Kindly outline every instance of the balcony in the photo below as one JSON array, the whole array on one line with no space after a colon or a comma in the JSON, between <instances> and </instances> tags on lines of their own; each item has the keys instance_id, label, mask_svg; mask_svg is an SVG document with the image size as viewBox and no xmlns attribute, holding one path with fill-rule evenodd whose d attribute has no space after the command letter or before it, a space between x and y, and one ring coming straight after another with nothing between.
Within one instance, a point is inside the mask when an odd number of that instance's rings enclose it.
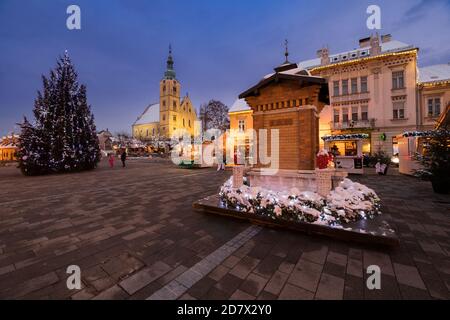
<instances>
[{"instance_id":1,"label":"balcony","mask_svg":"<svg viewBox=\"0 0 450 320\"><path fill-rule=\"evenodd\" d=\"M358 121L351 120L347 122L330 122L330 126L332 130L341 130L345 129L362 128L374 128L375 126L376 119L370 119L366 120L356 120Z\"/></svg>"}]
</instances>

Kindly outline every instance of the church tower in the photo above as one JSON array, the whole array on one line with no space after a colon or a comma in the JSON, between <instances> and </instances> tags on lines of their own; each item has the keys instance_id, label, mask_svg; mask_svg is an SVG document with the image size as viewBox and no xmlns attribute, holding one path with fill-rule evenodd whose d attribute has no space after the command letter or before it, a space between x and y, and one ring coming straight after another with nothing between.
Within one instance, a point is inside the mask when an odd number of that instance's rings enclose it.
<instances>
[{"instance_id":1,"label":"church tower","mask_svg":"<svg viewBox=\"0 0 450 320\"><path fill-rule=\"evenodd\" d=\"M165 137L170 138L173 132L176 130L180 111L180 91L181 87L180 84L176 78L176 74L173 67L174 65L171 46L169 46L169 53L166 70L163 78L160 83L160 135Z\"/></svg>"}]
</instances>

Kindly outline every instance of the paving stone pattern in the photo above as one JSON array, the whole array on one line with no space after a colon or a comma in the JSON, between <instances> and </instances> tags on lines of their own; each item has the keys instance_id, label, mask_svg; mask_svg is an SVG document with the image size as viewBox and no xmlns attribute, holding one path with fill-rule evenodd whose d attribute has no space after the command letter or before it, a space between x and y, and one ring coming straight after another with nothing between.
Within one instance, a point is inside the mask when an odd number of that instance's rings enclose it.
<instances>
[{"instance_id":1,"label":"paving stone pattern","mask_svg":"<svg viewBox=\"0 0 450 320\"><path fill-rule=\"evenodd\" d=\"M433 194L430 183L401 175L376 176L368 175L350 177L373 188L382 199L384 217L396 227L400 240L400 247L388 248L344 242L278 229L257 227L243 221L197 213L190 208L193 201L215 193L231 173L207 169L190 170L177 168L169 162L130 160L127 168L109 169L104 161L95 171L73 174L36 177L24 177L13 167L0 168L0 203L0 298L8 299L264 299L450 299L450 196ZM66 285L68 265L80 265L82 277L82 289L69 291ZM374 264L381 267L381 290L368 290L366 267Z\"/></svg>"}]
</instances>

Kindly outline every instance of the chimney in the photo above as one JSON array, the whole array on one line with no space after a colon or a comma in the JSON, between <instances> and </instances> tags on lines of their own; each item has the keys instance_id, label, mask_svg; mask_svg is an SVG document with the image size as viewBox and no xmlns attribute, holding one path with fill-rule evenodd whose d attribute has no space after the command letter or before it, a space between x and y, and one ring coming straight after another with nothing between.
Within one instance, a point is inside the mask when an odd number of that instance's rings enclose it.
<instances>
[{"instance_id":1,"label":"chimney","mask_svg":"<svg viewBox=\"0 0 450 320\"><path fill-rule=\"evenodd\" d=\"M387 35L382 35L381 38L381 42L383 43L390 42L392 39L392 35L390 34L385 34Z\"/></svg>"},{"instance_id":2,"label":"chimney","mask_svg":"<svg viewBox=\"0 0 450 320\"><path fill-rule=\"evenodd\" d=\"M372 38L369 37L365 37L367 38L363 38L359 40L359 44L360 48L368 47L370 43L370 39Z\"/></svg>"},{"instance_id":3,"label":"chimney","mask_svg":"<svg viewBox=\"0 0 450 320\"><path fill-rule=\"evenodd\" d=\"M371 36L370 39L370 54L373 56L381 54L381 47L379 37L377 33L376 34Z\"/></svg>"},{"instance_id":4,"label":"chimney","mask_svg":"<svg viewBox=\"0 0 450 320\"><path fill-rule=\"evenodd\" d=\"M329 49L326 47L323 48L318 50L317 53L317 57L321 59L321 65L328 65L330 63L329 54Z\"/></svg>"}]
</instances>

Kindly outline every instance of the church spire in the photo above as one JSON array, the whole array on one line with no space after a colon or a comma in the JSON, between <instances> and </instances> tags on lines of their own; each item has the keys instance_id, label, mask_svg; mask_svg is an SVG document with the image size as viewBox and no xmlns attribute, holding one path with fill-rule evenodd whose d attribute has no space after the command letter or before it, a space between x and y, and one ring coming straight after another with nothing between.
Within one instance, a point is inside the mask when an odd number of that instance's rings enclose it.
<instances>
[{"instance_id":1,"label":"church spire","mask_svg":"<svg viewBox=\"0 0 450 320\"><path fill-rule=\"evenodd\" d=\"M174 65L174 63L172 55L172 48L170 44L169 45L169 54L167 60L167 65L165 73L165 79L175 79L176 75L176 74L173 67Z\"/></svg>"}]
</instances>

